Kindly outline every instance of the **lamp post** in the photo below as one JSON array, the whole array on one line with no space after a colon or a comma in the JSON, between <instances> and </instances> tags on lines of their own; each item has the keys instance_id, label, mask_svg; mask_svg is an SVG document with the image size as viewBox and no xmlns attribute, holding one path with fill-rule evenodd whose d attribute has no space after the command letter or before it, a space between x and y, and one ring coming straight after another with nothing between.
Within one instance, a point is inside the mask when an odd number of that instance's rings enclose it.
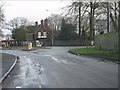
<instances>
[{"instance_id":1,"label":"lamp post","mask_svg":"<svg viewBox=\"0 0 120 90\"><path fill-rule=\"evenodd\" d=\"M53 35L54 23L52 28L51 32L52 30L51 37L51 46L53 46L53 41L54 43L53 38L54 38ZM46 11L49 12L51 11L47 9Z\"/></svg>"}]
</instances>

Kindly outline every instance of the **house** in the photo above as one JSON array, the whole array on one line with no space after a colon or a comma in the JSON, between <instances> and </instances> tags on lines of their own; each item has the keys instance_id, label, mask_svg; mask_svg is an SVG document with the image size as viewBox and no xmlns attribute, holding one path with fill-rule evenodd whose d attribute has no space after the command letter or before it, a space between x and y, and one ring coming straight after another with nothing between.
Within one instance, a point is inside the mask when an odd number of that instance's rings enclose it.
<instances>
[{"instance_id":1,"label":"house","mask_svg":"<svg viewBox=\"0 0 120 90\"><path fill-rule=\"evenodd\" d=\"M43 20L45 21L41 20L41 24L39 26L37 21L36 20L35 25L36 26L28 26L28 28L30 32L30 34L29 32L26 36L26 40L29 41L34 41L35 45L35 46L39 46L48 45L48 41L45 39L49 38L47 37L51 35L51 31L49 27L48 28L48 23L47 19ZM32 37L32 39L29 38Z\"/></svg>"}]
</instances>

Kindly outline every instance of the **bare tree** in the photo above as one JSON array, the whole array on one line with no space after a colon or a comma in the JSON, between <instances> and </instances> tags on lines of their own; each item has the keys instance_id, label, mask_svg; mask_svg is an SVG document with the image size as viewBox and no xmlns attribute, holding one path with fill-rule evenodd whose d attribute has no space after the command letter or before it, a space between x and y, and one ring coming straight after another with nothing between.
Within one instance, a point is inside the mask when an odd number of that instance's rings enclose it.
<instances>
[{"instance_id":1,"label":"bare tree","mask_svg":"<svg viewBox=\"0 0 120 90\"><path fill-rule=\"evenodd\" d=\"M76 2L73 2L72 1L71 5L66 6L68 7L62 8L65 9L66 13L65 11L66 15L66 16L70 17L68 16L72 17L74 23L77 24L78 24L78 30L79 28L78 33L79 38L81 34L81 20L82 22L81 18L82 20L81 16L83 16L81 14L82 2L78 2L80 1L77 2L78 1L76 0Z\"/></svg>"},{"instance_id":2,"label":"bare tree","mask_svg":"<svg viewBox=\"0 0 120 90\"><path fill-rule=\"evenodd\" d=\"M119 10L118 13L119 11L118 20L118 52L120 55L120 41L119 43L120 37L120 0L118 3ZM119 57L119 59L120 59L120 58Z\"/></svg>"},{"instance_id":3,"label":"bare tree","mask_svg":"<svg viewBox=\"0 0 120 90\"><path fill-rule=\"evenodd\" d=\"M3 5L1 3L0 6L0 27L3 22L4 20L5 15L4 17L3 9Z\"/></svg>"},{"instance_id":4,"label":"bare tree","mask_svg":"<svg viewBox=\"0 0 120 90\"><path fill-rule=\"evenodd\" d=\"M4 6L1 2L0 5L0 37L3 37L4 35L2 29L3 24L5 16L4 17L3 6Z\"/></svg>"},{"instance_id":5,"label":"bare tree","mask_svg":"<svg viewBox=\"0 0 120 90\"><path fill-rule=\"evenodd\" d=\"M107 18L108 23L109 21L107 28L110 24L111 21L112 23L113 28L114 26L114 31L116 31L118 27L117 21L118 23L117 19L118 21L118 3L116 2L105 2L101 4L103 8L104 12L105 14L106 12ZM110 31L108 27L107 33L108 32ZM112 31L113 31L113 30L112 29Z\"/></svg>"},{"instance_id":6,"label":"bare tree","mask_svg":"<svg viewBox=\"0 0 120 90\"><path fill-rule=\"evenodd\" d=\"M61 26L62 19L63 17L61 15L53 14L49 17L48 18L48 23L50 28L56 30L60 30Z\"/></svg>"},{"instance_id":7,"label":"bare tree","mask_svg":"<svg viewBox=\"0 0 120 90\"><path fill-rule=\"evenodd\" d=\"M25 26L29 25L30 22L25 18L23 17L17 17L15 18L14 18L7 23L6 23L8 27L6 28L10 30L12 30L10 29L21 27L19 26L25 25Z\"/></svg>"}]
</instances>

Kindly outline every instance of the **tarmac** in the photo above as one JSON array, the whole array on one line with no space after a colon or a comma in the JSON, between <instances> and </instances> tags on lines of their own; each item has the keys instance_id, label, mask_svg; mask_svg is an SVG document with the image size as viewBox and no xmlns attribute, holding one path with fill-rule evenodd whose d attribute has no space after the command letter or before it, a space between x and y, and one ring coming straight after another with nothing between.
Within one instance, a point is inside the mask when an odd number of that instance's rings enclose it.
<instances>
[{"instance_id":1,"label":"tarmac","mask_svg":"<svg viewBox=\"0 0 120 90\"><path fill-rule=\"evenodd\" d=\"M0 53L0 85L2 82L12 70L14 67L17 61L17 56L12 55L4 53Z\"/></svg>"}]
</instances>

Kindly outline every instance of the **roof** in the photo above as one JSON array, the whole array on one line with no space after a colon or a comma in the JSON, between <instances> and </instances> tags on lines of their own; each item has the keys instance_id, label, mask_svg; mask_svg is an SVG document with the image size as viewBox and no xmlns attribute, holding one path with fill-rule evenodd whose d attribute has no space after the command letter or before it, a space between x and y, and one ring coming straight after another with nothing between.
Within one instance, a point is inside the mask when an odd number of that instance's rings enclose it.
<instances>
[{"instance_id":1,"label":"roof","mask_svg":"<svg viewBox=\"0 0 120 90\"><path fill-rule=\"evenodd\" d=\"M41 32L47 32L48 33L47 29L42 25L39 25L36 29L36 30L35 34L40 31Z\"/></svg>"}]
</instances>

